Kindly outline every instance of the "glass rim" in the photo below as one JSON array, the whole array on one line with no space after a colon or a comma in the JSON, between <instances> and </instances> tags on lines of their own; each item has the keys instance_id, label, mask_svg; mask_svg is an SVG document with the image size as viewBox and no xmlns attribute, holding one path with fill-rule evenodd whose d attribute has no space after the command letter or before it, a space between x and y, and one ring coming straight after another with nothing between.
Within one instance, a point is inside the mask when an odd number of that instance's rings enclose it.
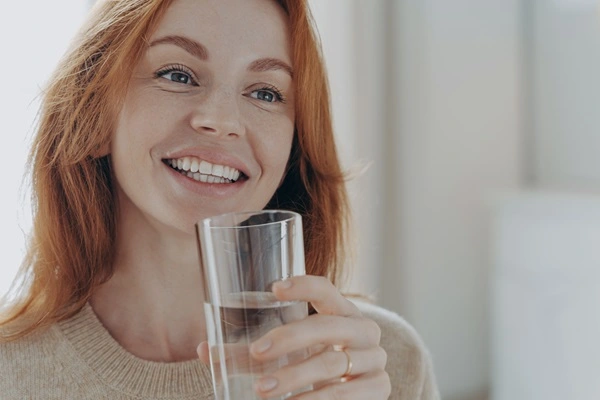
<instances>
[{"instance_id":1,"label":"glass rim","mask_svg":"<svg viewBox=\"0 0 600 400\"><path fill-rule=\"evenodd\" d=\"M237 211L220 214L205 218L196 223L197 226L202 226L203 228L214 229L244 229L260 227L277 224L285 223L293 220L302 218L301 214L294 211L281 209L269 209L267 210L245 211ZM211 224L218 220L227 220L227 218L231 218L247 216L249 218L255 215L259 215L262 214L288 214L288 216L277 221L271 221L242 226L238 225L233 225L232 223L220 225L213 225ZM247 220L247 218L242 220L243 221Z\"/></svg>"}]
</instances>

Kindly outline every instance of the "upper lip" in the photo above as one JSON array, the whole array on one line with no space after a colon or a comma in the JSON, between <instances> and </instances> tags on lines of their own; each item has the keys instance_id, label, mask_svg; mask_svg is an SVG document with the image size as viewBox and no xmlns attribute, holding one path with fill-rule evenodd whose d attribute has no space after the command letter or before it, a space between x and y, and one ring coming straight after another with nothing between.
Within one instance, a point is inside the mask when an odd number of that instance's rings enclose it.
<instances>
[{"instance_id":1,"label":"upper lip","mask_svg":"<svg viewBox=\"0 0 600 400\"><path fill-rule=\"evenodd\" d=\"M212 164L216 164L235 168L248 177L250 177L249 167L241 160L237 157L222 151L205 149L188 148L169 153L164 156L162 160L177 159L187 157L194 157L208 162Z\"/></svg>"}]
</instances>

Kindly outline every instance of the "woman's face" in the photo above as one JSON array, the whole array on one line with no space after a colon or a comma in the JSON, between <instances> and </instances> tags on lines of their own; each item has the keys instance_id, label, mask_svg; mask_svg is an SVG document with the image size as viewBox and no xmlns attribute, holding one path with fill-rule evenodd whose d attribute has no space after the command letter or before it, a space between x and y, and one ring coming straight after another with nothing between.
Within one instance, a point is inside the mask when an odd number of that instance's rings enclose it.
<instances>
[{"instance_id":1,"label":"woman's face","mask_svg":"<svg viewBox=\"0 0 600 400\"><path fill-rule=\"evenodd\" d=\"M281 182L291 149L294 127L294 90L292 78L290 47L285 12L272 0L175 0L156 30L148 40L149 47L133 70L126 97L112 138L111 151L121 213L126 216L128 225L134 223L140 226L169 227L191 233L195 222L202 218L226 212L263 209Z\"/></svg>"}]
</instances>

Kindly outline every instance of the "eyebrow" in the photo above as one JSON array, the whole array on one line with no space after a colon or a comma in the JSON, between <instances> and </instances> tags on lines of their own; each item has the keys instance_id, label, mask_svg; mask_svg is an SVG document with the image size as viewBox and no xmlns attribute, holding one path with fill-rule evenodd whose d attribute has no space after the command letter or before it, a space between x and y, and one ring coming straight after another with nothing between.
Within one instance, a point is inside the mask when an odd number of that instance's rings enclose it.
<instances>
[{"instance_id":1,"label":"eyebrow","mask_svg":"<svg viewBox=\"0 0 600 400\"><path fill-rule=\"evenodd\" d=\"M258 72L273 71L282 70L289 74L293 78L293 70L291 66L285 62L281 60L273 58L262 58L264 59L255 60L249 65L248 70L254 72Z\"/></svg>"},{"instance_id":2,"label":"eyebrow","mask_svg":"<svg viewBox=\"0 0 600 400\"><path fill-rule=\"evenodd\" d=\"M162 44L171 44L179 47L194 56L204 61L207 61L209 57L208 49L200 43L187 37L176 35L170 35L155 40L148 45L151 47ZM248 70L254 72L261 72L282 70L293 77L293 69L289 64L279 59L273 58L263 58L254 61L248 66Z\"/></svg>"},{"instance_id":3,"label":"eyebrow","mask_svg":"<svg viewBox=\"0 0 600 400\"><path fill-rule=\"evenodd\" d=\"M209 55L208 51L205 46L191 39L181 36L174 35L170 35L155 40L151 42L149 47L151 47L162 44L170 44L178 46L192 55L204 61L208 60Z\"/></svg>"}]
</instances>

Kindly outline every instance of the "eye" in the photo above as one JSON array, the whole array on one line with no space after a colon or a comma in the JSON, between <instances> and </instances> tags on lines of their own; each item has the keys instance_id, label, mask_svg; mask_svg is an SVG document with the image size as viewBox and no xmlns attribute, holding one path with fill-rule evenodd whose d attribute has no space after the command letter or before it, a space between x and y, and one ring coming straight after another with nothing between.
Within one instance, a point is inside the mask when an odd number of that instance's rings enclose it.
<instances>
[{"instance_id":1,"label":"eye","mask_svg":"<svg viewBox=\"0 0 600 400\"><path fill-rule=\"evenodd\" d=\"M162 77L171 81L184 84L188 84L191 80L191 77L186 74L187 73L177 72L170 72L163 75L162 76Z\"/></svg>"},{"instance_id":2,"label":"eye","mask_svg":"<svg viewBox=\"0 0 600 400\"><path fill-rule=\"evenodd\" d=\"M250 97L259 100L271 103L278 102L284 102L284 99L281 93L277 89L273 88L260 88L262 89L255 90L250 93Z\"/></svg>"},{"instance_id":3,"label":"eye","mask_svg":"<svg viewBox=\"0 0 600 400\"><path fill-rule=\"evenodd\" d=\"M187 71L183 66L171 66L173 67L168 67L161 70L156 73L156 77L159 78L165 79L172 82L185 85L192 85L197 86L196 82L192 76L191 72Z\"/></svg>"}]
</instances>

